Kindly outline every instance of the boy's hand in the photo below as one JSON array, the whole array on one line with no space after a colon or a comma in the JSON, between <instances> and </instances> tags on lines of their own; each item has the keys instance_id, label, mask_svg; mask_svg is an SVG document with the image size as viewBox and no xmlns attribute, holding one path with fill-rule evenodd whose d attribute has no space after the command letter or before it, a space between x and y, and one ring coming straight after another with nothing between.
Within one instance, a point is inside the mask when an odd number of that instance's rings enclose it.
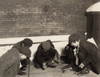
<instances>
[{"instance_id":1,"label":"boy's hand","mask_svg":"<svg viewBox=\"0 0 100 77\"><path fill-rule=\"evenodd\" d=\"M89 69L85 67L82 71L78 72L77 75L81 75L88 74L89 73Z\"/></svg>"},{"instance_id":2,"label":"boy's hand","mask_svg":"<svg viewBox=\"0 0 100 77\"><path fill-rule=\"evenodd\" d=\"M47 67L46 63L43 63L43 67L44 69L47 68Z\"/></svg>"},{"instance_id":3,"label":"boy's hand","mask_svg":"<svg viewBox=\"0 0 100 77\"><path fill-rule=\"evenodd\" d=\"M85 67L84 66L84 64L82 63L78 66L81 68Z\"/></svg>"}]
</instances>

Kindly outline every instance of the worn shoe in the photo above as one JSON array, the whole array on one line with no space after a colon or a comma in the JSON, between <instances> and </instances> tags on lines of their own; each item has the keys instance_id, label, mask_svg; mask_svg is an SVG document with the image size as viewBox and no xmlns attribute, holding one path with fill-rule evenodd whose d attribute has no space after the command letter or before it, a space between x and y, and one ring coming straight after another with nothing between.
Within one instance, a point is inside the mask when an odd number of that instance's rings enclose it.
<instances>
[{"instance_id":1,"label":"worn shoe","mask_svg":"<svg viewBox=\"0 0 100 77\"><path fill-rule=\"evenodd\" d=\"M47 67L55 68L56 66L52 64L48 64Z\"/></svg>"},{"instance_id":2,"label":"worn shoe","mask_svg":"<svg viewBox=\"0 0 100 77\"><path fill-rule=\"evenodd\" d=\"M82 68L81 68L77 66L72 66L72 69L77 72L82 71Z\"/></svg>"},{"instance_id":3,"label":"worn shoe","mask_svg":"<svg viewBox=\"0 0 100 77\"><path fill-rule=\"evenodd\" d=\"M20 70L22 70L22 71L27 69L25 68L27 67L21 67Z\"/></svg>"},{"instance_id":4,"label":"worn shoe","mask_svg":"<svg viewBox=\"0 0 100 77\"><path fill-rule=\"evenodd\" d=\"M26 75L26 72L19 71L18 74L19 75Z\"/></svg>"}]
</instances>

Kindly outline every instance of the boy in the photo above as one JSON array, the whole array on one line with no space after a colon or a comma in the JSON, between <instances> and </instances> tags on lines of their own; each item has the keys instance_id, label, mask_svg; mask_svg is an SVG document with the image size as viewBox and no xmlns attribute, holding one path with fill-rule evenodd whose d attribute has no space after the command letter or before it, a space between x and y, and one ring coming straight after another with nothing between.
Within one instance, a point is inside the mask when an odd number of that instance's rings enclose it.
<instances>
[{"instance_id":1,"label":"boy","mask_svg":"<svg viewBox=\"0 0 100 77\"><path fill-rule=\"evenodd\" d=\"M76 65L76 58L74 52L74 50L77 48L73 46L72 47L70 43L68 43L65 47L63 52L64 56L61 56L61 58L64 62L68 64L68 65L63 67L62 70L63 72L64 70L65 69L71 67L72 67L73 70L77 72L78 72L82 69L77 66L79 65Z\"/></svg>"},{"instance_id":2,"label":"boy","mask_svg":"<svg viewBox=\"0 0 100 77\"><path fill-rule=\"evenodd\" d=\"M50 40L48 40L46 41L41 43L38 48L35 54L34 60L33 61L35 68L42 68L43 70L47 67L53 67L51 68L55 67L56 67L56 66L52 64L53 58L54 60L55 55L57 52L57 51L54 47L54 46Z\"/></svg>"},{"instance_id":3,"label":"boy","mask_svg":"<svg viewBox=\"0 0 100 77\"><path fill-rule=\"evenodd\" d=\"M31 52L29 48L31 45L32 47L32 42L33 44L32 40L27 38L27 39L22 40L24 41L19 42L13 46L13 47L0 57L0 77L15 77L17 74L19 70L20 61L22 58L26 58L26 57L30 58L31 54Z\"/></svg>"},{"instance_id":4,"label":"boy","mask_svg":"<svg viewBox=\"0 0 100 77\"><path fill-rule=\"evenodd\" d=\"M17 43L13 46L13 48L17 48L20 49L20 47L27 47L27 49L23 51L29 51L30 53L30 49L28 49L32 46L33 42L31 39L27 38L25 38L25 39ZM18 73L19 75L23 75L27 73L23 72L23 69L24 71L27 66L29 61L29 57L25 57L21 59L20 62L21 66ZM22 55L22 57L23 57L23 56Z\"/></svg>"},{"instance_id":5,"label":"boy","mask_svg":"<svg viewBox=\"0 0 100 77\"><path fill-rule=\"evenodd\" d=\"M69 42L71 45L72 46L76 47L76 50L74 50L74 53L76 53L75 56L77 59L76 65L78 65L81 69L82 67L82 69L81 73L85 74L83 73L87 73L90 71L87 69L90 69L97 74L99 74L100 72L100 61L99 63L100 60L99 55L100 57L100 53L97 48L94 44L89 42L85 40L81 40L80 36L77 34L73 34L69 36ZM81 61L80 62L80 63L77 62Z\"/></svg>"}]
</instances>

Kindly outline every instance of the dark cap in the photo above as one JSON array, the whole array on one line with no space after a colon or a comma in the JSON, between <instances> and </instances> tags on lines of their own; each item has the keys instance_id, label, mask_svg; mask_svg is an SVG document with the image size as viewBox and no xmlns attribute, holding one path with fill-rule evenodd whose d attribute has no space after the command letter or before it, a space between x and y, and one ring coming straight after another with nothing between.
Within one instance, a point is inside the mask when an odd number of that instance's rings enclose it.
<instances>
[{"instance_id":1,"label":"dark cap","mask_svg":"<svg viewBox=\"0 0 100 77\"><path fill-rule=\"evenodd\" d=\"M43 49L48 50L50 49L51 45L49 41L46 41L41 43L43 48Z\"/></svg>"},{"instance_id":2,"label":"dark cap","mask_svg":"<svg viewBox=\"0 0 100 77\"><path fill-rule=\"evenodd\" d=\"M79 34L71 34L69 37L69 43L70 43L80 40L80 38Z\"/></svg>"},{"instance_id":3,"label":"dark cap","mask_svg":"<svg viewBox=\"0 0 100 77\"><path fill-rule=\"evenodd\" d=\"M27 38L25 38L22 42L26 45L24 46L30 46L28 47L32 46L33 42L31 39Z\"/></svg>"}]
</instances>

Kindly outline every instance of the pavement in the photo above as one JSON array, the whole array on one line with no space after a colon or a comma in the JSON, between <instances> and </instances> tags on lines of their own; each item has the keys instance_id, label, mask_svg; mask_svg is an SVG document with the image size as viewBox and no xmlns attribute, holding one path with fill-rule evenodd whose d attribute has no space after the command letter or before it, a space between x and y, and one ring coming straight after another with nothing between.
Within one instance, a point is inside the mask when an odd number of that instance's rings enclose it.
<instances>
[{"instance_id":1,"label":"pavement","mask_svg":"<svg viewBox=\"0 0 100 77\"><path fill-rule=\"evenodd\" d=\"M90 72L90 73L82 75L77 75L77 73L76 72L71 69L73 68L69 68L65 69L65 72L62 72L61 68L67 65L65 64L60 63L55 65L57 65L57 67L55 68L46 68L45 70L33 68L35 67L31 64L30 67L30 72L29 76L28 75L28 67L25 72L26 72L26 75L17 75L16 77L96 77L100 77L100 75L98 75L94 73L91 71Z\"/></svg>"}]
</instances>

